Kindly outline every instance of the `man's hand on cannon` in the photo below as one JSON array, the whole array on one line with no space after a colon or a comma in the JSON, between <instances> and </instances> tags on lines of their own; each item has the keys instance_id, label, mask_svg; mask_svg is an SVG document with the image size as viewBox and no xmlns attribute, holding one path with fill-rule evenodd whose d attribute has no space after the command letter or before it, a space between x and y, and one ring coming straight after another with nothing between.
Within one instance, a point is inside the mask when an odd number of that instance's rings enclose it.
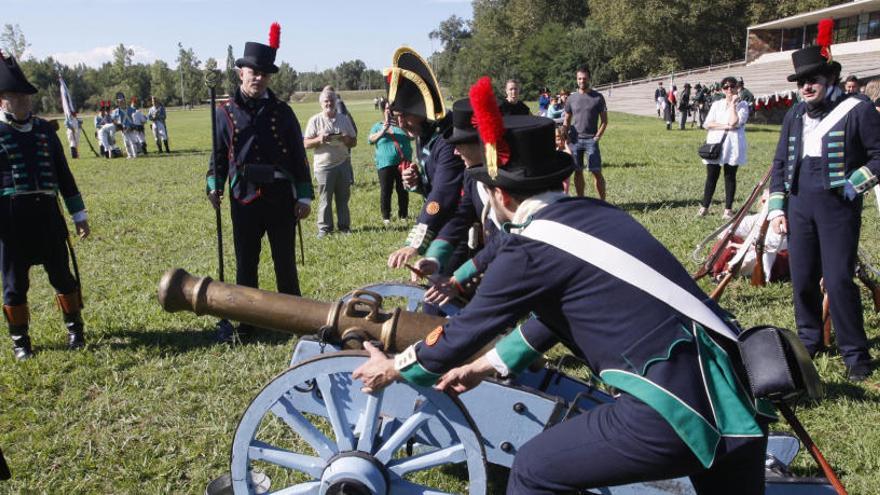
<instances>
[{"instance_id":1,"label":"man's hand on cannon","mask_svg":"<svg viewBox=\"0 0 880 495\"><path fill-rule=\"evenodd\" d=\"M389 268L401 268L413 257L418 253L417 249L409 246L398 249L390 255L387 263Z\"/></svg>"},{"instance_id":2,"label":"man's hand on cannon","mask_svg":"<svg viewBox=\"0 0 880 495\"><path fill-rule=\"evenodd\" d=\"M79 238L83 239L87 238L90 234L90 228L87 220L84 220L80 222L75 222L76 231Z\"/></svg>"},{"instance_id":3,"label":"man's hand on cannon","mask_svg":"<svg viewBox=\"0 0 880 495\"><path fill-rule=\"evenodd\" d=\"M494 374L495 370L484 355L478 359L465 365L450 370L444 374L434 388L446 392L452 392L459 394L467 391L477 386L485 378Z\"/></svg>"},{"instance_id":4,"label":"man's hand on cannon","mask_svg":"<svg viewBox=\"0 0 880 495\"><path fill-rule=\"evenodd\" d=\"M297 201L294 208L294 212L297 219L300 220L306 219L309 215L311 211L310 204L305 203L300 201Z\"/></svg>"},{"instance_id":5,"label":"man's hand on cannon","mask_svg":"<svg viewBox=\"0 0 880 495\"><path fill-rule=\"evenodd\" d=\"M393 360L387 356L379 349L368 342L364 342L364 347L370 354L369 360L354 371L352 375L353 379L360 380L365 384L361 389L364 393L372 393L381 389L389 385L400 378L399 372L395 369Z\"/></svg>"},{"instance_id":6,"label":"man's hand on cannon","mask_svg":"<svg viewBox=\"0 0 880 495\"><path fill-rule=\"evenodd\" d=\"M219 209L222 201L222 193L218 190L212 190L207 193L208 199L214 208L215 209Z\"/></svg>"},{"instance_id":7,"label":"man's hand on cannon","mask_svg":"<svg viewBox=\"0 0 880 495\"><path fill-rule=\"evenodd\" d=\"M459 285L453 277L447 277L439 275L435 275L430 278L432 285L425 293L424 298L425 302L439 306L442 306L454 300L456 304L460 304L461 298L461 294L459 290Z\"/></svg>"}]
</instances>

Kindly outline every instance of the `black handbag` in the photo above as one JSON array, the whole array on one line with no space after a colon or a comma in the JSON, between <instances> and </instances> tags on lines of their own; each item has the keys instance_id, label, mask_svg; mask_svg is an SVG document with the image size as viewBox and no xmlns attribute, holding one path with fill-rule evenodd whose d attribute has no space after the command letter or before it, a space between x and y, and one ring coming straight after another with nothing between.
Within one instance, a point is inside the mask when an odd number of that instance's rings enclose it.
<instances>
[{"instance_id":1,"label":"black handbag","mask_svg":"<svg viewBox=\"0 0 880 495\"><path fill-rule=\"evenodd\" d=\"M723 147L723 144L726 138L728 131L725 131L720 142L716 143L703 143L698 149L698 155L705 160L716 160L720 158Z\"/></svg>"},{"instance_id":2,"label":"black handbag","mask_svg":"<svg viewBox=\"0 0 880 495\"><path fill-rule=\"evenodd\" d=\"M769 326L757 326L744 331L738 337L740 352L753 396L757 398L765 398L775 402L787 402L795 400L804 395L813 400L818 400L823 395L823 384L806 348L795 333L786 329Z\"/></svg>"}]
</instances>

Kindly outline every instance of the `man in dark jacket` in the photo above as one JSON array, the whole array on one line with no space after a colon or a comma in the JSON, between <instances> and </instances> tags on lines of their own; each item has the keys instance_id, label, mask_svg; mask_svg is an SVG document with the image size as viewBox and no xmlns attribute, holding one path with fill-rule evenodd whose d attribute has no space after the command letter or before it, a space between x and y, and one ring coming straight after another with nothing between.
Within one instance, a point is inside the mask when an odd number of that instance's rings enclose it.
<instances>
[{"instance_id":1,"label":"man in dark jacket","mask_svg":"<svg viewBox=\"0 0 880 495\"><path fill-rule=\"evenodd\" d=\"M225 184L228 178L236 264L236 284L258 288L258 267L262 236L268 235L279 293L301 295L295 259L295 229L297 220L306 218L310 212L310 204L314 196L300 125L292 109L284 102L280 101L268 87L271 76L279 70L274 64L277 47L248 41L242 58L236 61L242 83L231 99L218 108L216 119L216 139L218 146L212 157L207 175L207 195L214 208L219 208Z\"/></svg>"}]
</instances>

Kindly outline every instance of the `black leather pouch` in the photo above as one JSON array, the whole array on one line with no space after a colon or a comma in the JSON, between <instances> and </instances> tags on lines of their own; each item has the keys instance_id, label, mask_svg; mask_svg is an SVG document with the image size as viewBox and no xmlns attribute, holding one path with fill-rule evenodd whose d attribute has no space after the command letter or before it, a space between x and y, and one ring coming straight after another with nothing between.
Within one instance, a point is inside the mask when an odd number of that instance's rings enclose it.
<instances>
[{"instance_id":1,"label":"black leather pouch","mask_svg":"<svg viewBox=\"0 0 880 495\"><path fill-rule=\"evenodd\" d=\"M274 181L274 177L275 169L274 165L268 164L261 164L249 163L244 165L244 179L249 182L256 184L267 184Z\"/></svg>"}]
</instances>

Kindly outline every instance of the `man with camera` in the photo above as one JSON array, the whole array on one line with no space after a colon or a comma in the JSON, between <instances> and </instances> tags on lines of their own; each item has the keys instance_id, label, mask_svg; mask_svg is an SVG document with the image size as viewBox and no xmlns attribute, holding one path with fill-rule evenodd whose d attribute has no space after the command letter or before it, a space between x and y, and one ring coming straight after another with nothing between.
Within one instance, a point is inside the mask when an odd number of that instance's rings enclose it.
<instances>
[{"instance_id":1,"label":"man with camera","mask_svg":"<svg viewBox=\"0 0 880 495\"><path fill-rule=\"evenodd\" d=\"M280 36L280 26L274 23L269 45L253 42L246 43L243 57L235 61L241 82L232 97L216 110L216 148L213 153L207 175L207 197L216 210L220 208L225 182L229 180L230 204L236 260L236 284L258 288L258 265L263 235L268 235L275 270L278 292L297 296L301 294L294 255L296 222L309 216L313 191L299 123L292 109L268 88L271 76L280 69L274 64Z\"/></svg>"}]
</instances>

